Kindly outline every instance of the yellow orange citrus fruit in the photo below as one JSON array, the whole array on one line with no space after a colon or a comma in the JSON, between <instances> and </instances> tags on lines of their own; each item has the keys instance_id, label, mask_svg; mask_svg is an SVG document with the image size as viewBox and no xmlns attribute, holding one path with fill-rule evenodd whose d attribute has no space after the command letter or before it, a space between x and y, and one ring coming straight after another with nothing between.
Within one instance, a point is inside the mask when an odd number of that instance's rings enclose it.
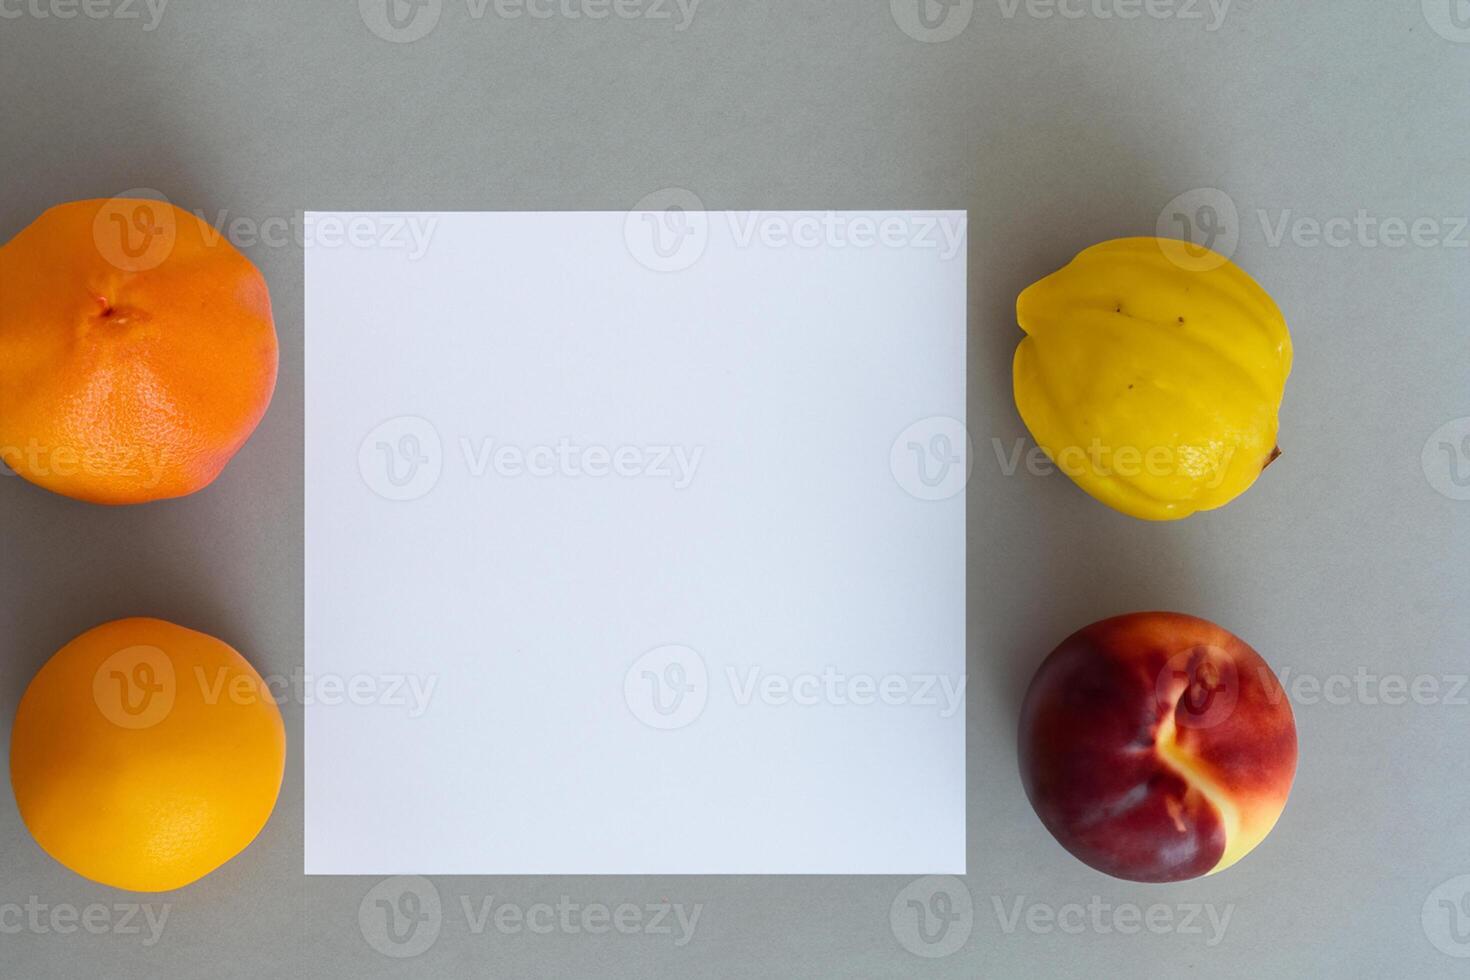
<instances>
[{"instance_id":1,"label":"yellow orange citrus fruit","mask_svg":"<svg viewBox=\"0 0 1470 980\"><path fill-rule=\"evenodd\" d=\"M284 770L285 734L280 712L261 677L239 653L218 639L157 619L136 618L114 621L83 634L57 652L32 680L19 705L11 739L11 780L21 817L41 847L64 866L89 879L135 892L176 890L208 874L245 849L264 826L276 802Z\"/></svg>"},{"instance_id":2,"label":"yellow orange citrus fruit","mask_svg":"<svg viewBox=\"0 0 1470 980\"><path fill-rule=\"evenodd\" d=\"M1017 300L1017 319L1026 335L1015 353L1013 372L1016 405L1026 425L1044 452L1087 493L1117 510L1144 520L1169 521L1223 506L1247 491L1277 454L1278 415L1294 356L1289 332L1279 308L1261 286L1225 256L1176 240L1137 238L1105 242L1082 251L1068 265L1027 288Z\"/></svg>"},{"instance_id":3,"label":"yellow orange citrus fruit","mask_svg":"<svg viewBox=\"0 0 1470 980\"><path fill-rule=\"evenodd\" d=\"M22 477L61 494L101 504L131 504L188 495L210 484L253 432L269 404L277 378L278 350L267 285L257 268L213 227L166 202L129 198L72 202L51 208L0 249L0 458Z\"/></svg>"}]
</instances>

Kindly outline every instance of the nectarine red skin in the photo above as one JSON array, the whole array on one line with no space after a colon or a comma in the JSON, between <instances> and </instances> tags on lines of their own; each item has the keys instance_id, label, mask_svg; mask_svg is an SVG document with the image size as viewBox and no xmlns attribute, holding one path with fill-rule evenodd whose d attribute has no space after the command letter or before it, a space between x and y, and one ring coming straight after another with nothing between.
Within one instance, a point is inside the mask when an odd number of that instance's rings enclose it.
<instances>
[{"instance_id":1,"label":"nectarine red skin","mask_svg":"<svg viewBox=\"0 0 1470 980\"><path fill-rule=\"evenodd\" d=\"M1144 882L1176 882L1223 870L1257 845L1268 834L1284 807L1296 769L1297 747L1294 719L1286 695L1265 661L1239 638L1208 621L1176 613L1137 613L1098 622L1068 637L1045 660L1033 680L1022 708L1018 744L1021 778L1033 807L1057 841L1084 863L1115 877Z\"/></svg>"}]
</instances>

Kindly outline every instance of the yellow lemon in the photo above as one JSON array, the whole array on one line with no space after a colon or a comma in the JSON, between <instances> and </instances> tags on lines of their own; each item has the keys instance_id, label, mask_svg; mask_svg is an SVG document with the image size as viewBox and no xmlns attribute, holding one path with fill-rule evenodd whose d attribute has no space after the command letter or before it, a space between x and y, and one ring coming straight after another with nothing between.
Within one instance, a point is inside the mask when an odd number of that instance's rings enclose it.
<instances>
[{"instance_id":1,"label":"yellow lemon","mask_svg":"<svg viewBox=\"0 0 1470 980\"><path fill-rule=\"evenodd\" d=\"M1109 241L1084 250L1067 266L1027 288L1017 300L1017 319L1026 336L1016 351L1013 368L1014 393L1020 414L1039 445L1084 491L1123 513L1147 520L1175 520L1224 505L1247 490L1277 454L1278 413L1292 362L1291 337L1277 305L1255 281L1225 257L1187 243L1152 237Z\"/></svg>"},{"instance_id":2,"label":"yellow lemon","mask_svg":"<svg viewBox=\"0 0 1470 980\"><path fill-rule=\"evenodd\" d=\"M126 619L95 628L67 644L43 666L22 697L13 728L10 759L12 783L21 817L41 847L64 866L87 878L119 888L147 892L175 890L211 872L248 846L265 824L275 804L283 776L286 740L280 712L260 676L240 654L218 639L156 619Z\"/></svg>"}]
</instances>

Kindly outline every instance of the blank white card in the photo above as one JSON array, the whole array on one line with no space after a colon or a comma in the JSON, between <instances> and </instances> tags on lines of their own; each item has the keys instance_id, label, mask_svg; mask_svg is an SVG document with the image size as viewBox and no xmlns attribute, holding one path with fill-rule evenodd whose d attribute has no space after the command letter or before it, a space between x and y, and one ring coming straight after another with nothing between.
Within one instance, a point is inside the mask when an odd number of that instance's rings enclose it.
<instances>
[{"instance_id":1,"label":"blank white card","mask_svg":"<svg viewBox=\"0 0 1470 980\"><path fill-rule=\"evenodd\" d=\"M673 194L664 206L631 213L314 213L307 215L306 782L305 869L310 874L964 873L965 869L965 494L971 451L965 428L966 222L964 212L702 212Z\"/></svg>"}]
</instances>

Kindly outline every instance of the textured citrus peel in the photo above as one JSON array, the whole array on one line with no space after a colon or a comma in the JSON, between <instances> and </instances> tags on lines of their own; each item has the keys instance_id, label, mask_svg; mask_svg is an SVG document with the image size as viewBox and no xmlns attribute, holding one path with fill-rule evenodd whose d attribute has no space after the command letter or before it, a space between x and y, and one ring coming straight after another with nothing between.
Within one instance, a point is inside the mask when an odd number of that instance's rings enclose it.
<instances>
[{"instance_id":1,"label":"textured citrus peel","mask_svg":"<svg viewBox=\"0 0 1470 980\"><path fill-rule=\"evenodd\" d=\"M1292 361L1291 339L1279 310L1266 292L1240 269L1219 256L1220 266L1197 272L1172 263L1156 238L1110 241L1081 252L1069 265L1027 288L1017 300L1017 321L1026 335L1017 349L1012 373L1017 405L1028 428L1051 460L1089 494L1126 514L1148 520L1170 520L1222 506L1250 487L1272 457L1280 402ZM1167 468L1129 471L1077 453L1099 442L1109 453L1167 453Z\"/></svg>"}]
</instances>

